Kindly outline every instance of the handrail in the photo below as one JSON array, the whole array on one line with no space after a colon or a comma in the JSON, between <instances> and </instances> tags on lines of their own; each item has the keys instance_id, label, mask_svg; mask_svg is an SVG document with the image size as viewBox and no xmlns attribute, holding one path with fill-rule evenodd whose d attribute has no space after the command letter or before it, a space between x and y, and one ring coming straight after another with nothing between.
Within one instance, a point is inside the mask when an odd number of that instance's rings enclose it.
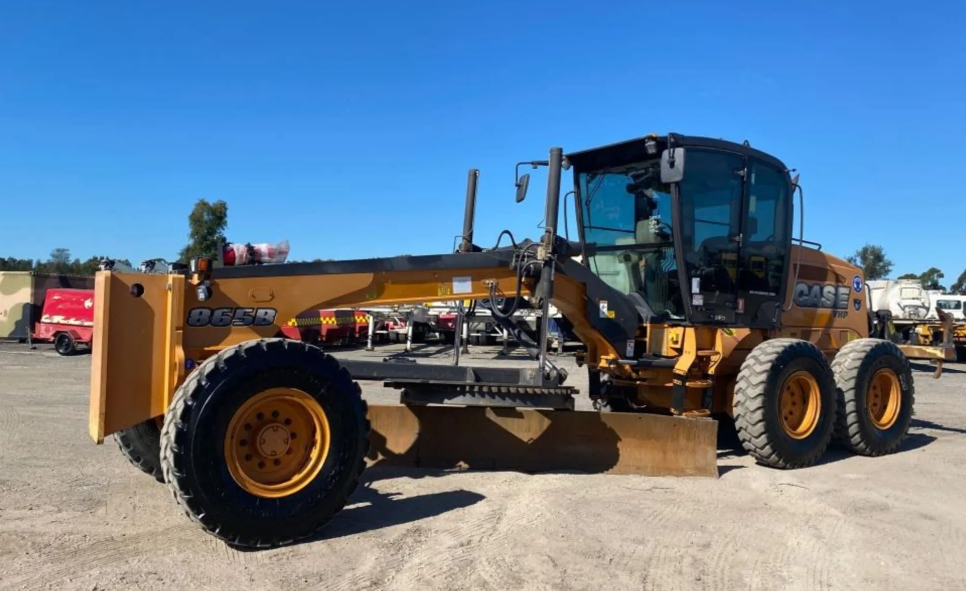
<instances>
[{"instance_id":1,"label":"handrail","mask_svg":"<svg viewBox=\"0 0 966 591\"><path fill-rule=\"evenodd\" d=\"M806 245L810 245L814 246L819 250L821 250L822 246L819 242L812 241L801 238L797 238L793 237L791 241Z\"/></svg>"}]
</instances>

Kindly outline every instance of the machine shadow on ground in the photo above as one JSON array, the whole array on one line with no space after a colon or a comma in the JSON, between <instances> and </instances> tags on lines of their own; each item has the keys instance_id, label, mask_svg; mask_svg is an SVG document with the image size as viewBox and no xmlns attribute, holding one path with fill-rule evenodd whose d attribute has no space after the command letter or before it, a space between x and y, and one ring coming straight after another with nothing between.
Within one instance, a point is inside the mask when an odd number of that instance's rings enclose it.
<instances>
[{"instance_id":1,"label":"machine shadow on ground","mask_svg":"<svg viewBox=\"0 0 966 591\"><path fill-rule=\"evenodd\" d=\"M966 434L966 429L954 427L949 427L929 421L914 418L911 422L911 428L922 429L929 429L951 433Z\"/></svg>"},{"instance_id":2,"label":"machine shadow on ground","mask_svg":"<svg viewBox=\"0 0 966 591\"><path fill-rule=\"evenodd\" d=\"M417 478L442 476L447 473L441 470L409 469L375 466L365 471L357 489L349 499L344 509L316 534L293 544L293 546L341 538L376 530L411 523L438 516L451 511L472 506L485 499L484 495L472 491L462 490L445 491L398 499L402 493L380 491L372 486L377 482L402 477ZM231 546L240 552L259 552L264 550Z\"/></svg>"},{"instance_id":3,"label":"machine shadow on ground","mask_svg":"<svg viewBox=\"0 0 966 591\"><path fill-rule=\"evenodd\" d=\"M485 499L484 495L472 491L462 490L445 491L398 499L400 492L383 492L372 487L372 480L361 484L349 501L346 508L316 535L306 539L302 543L309 543L340 538L374 530L406 524L441 515L451 511L471 506Z\"/></svg>"},{"instance_id":4,"label":"machine shadow on ground","mask_svg":"<svg viewBox=\"0 0 966 591\"><path fill-rule=\"evenodd\" d=\"M917 361L910 361L910 367L915 372L925 374L933 374L936 370L936 366L931 364ZM943 364L942 373L957 374L962 374L966 373L966 370L958 368L950 367L949 363L947 362Z\"/></svg>"},{"instance_id":5,"label":"machine shadow on ground","mask_svg":"<svg viewBox=\"0 0 966 591\"><path fill-rule=\"evenodd\" d=\"M735 457L744 457L749 454L743 447L739 439L733 421L719 419L718 444L717 460ZM923 433L910 432L900 447L895 453L902 453L922 448L927 446L936 440L934 436ZM845 449L833 441L823 455L813 466L820 466L852 458L856 455ZM947 428L929 422L913 419L909 429L931 428L953 432L966 433L966 430ZM720 475L742 466L719 466Z\"/></svg>"}]
</instances>

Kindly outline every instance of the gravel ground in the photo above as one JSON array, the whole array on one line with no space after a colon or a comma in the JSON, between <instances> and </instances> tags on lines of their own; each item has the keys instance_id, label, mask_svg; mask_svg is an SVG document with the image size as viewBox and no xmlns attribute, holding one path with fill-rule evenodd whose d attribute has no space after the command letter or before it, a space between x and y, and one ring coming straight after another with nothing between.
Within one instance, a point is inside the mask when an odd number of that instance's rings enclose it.
<instances>
[{"instance_id":1,"label":"gravel ground","mask_svg":"<svg viewBox=\"0 0 966 591\"><path fill-rule=\"evenodd\" d=\"M910 437L899 454L873 460L831 451L819 466L787 473L758 466L747 456L722 445L719 480L593 475L529 475L506 472L442 474L437 472L372 469L349 506L331 522L321 539L277 550L239 553L200 531L178 510L165 487L130 466L111 439L96 447L87 435L88 354L62 359L49 348L0 343L0 589L104 590L109 589L474 589L863 589L966 589L966 505L962 504L966 459L966 366L952 364L940 380L933 380L925 367L916 373L917 410ZM377 384L363 385L368 400L392 401L394 395ZM467 363L492 363L497 350L478 348ZM354 351L336 355L359 357L374 354ZM581 387L581 371L574 369L573 381Z\"/></svg>"}]
</instances>

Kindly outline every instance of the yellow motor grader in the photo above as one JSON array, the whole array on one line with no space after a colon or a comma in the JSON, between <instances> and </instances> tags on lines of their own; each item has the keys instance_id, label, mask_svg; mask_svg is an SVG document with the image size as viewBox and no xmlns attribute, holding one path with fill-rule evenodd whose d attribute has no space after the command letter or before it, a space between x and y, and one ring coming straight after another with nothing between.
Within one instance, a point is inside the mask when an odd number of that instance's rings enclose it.
<instances>
[{"instance_id":1,"label":"yellow motor grader","mask_svg":"<svg viewBox=\"0 0 966 591\"><path fill-rule=\"evenodd\" d=\"M913 411L914 387L907 353L943 361L948 352L923 347L908 351L888 340L872 338L862 271L793 234L794 195L799 183L779 159L742 143L668 133L567 154L552 147L548 159L518 164L516 201L525 199L530 175L519 176L520 165L548 168L544 234L536 241L514 239L487 249L473 242L478 171L470 171L461 244L450 254L309 263L233 265L221 257L194 260L165 274L97 273L89 428L96 443L113 433L128 459L166 484L186 514L211 534L240 547L273 547L310 536L343 508L368 464L388 463L424 467L583 471L678 476L716 476L717 421L734 421L741 442L758 463L781 469L815 464L833 439L855 453L873 456L895 451L905 438ZM282 338L281 327L319 309L414 303L435 300L470 300L490 310L536 360L531 367L519 368L338 360L314 345ZM595 411L575 411L574 397L580 393L548 356L546 322L534 339L519 330L510 318L523 302L545 312L555 305L584 346L578 358ZM558 236L557 226L563 170L572 173L579 241ZM400 404L366 405L357 381L376 380L400 391Z\"/></svg>"}]
</instances>

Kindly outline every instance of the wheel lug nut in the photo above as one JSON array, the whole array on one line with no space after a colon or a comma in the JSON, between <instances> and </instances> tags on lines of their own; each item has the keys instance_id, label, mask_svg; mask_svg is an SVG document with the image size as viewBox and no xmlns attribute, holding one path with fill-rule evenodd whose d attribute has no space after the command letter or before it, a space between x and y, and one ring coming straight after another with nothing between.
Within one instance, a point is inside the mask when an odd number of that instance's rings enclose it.
<instances>
[{"instance_id":1,"label":"wheel lug nut","mask_svg":"<svg viewBox=\"0 0 966 591\"><path fill-rule=\"evenodd\" d=\"M293 450L292 449L288 449L286 452L286 455L291 455L293 454Z\"/></svg>"},{"instance_id":2,"label":"wheel lug nut","mask_svg":"<svg viewBox=\"0 0 966 591\"><path fill-rule=\"evenodd\" d=\"M252 425L250 424L245 424L244 427L245 430L248 431L252 430Z\"/></svg>"},{"instance_id":3,"label":"wheel lug nut","mask_svg":"<svg viewBox=\"0 0 966 591\"><path fill-rule=\"evenodd\" d=\"M265 462L263 461L259 461L258 463L258 467L261 469L265 467Z\"/></svg>"},{"instance_id":4,"label":"wheel lug nut","mask_svg":"<svg viewBox=\"0 0 966 591\"><path fill-rule=\"evenodd\" d=\"M291 439L296 439L297 435L297 433L293 432L289 435L291 435Z\"/></svg>"},{"instance_id":5,"label":"wheel lug nut","mask_svg":"<svg viewBox=\"0 0 966 591\"><path fill-rule=\"evenodd\" d=\"M248 461L252 461L253 457L251 454L246 454L245 456L245 460Z\"/></svg>"},{"instance_id":6,"label":"wheel lug nut","mask_svg":"<svg viewBox=\"0 0 966 591\"><path fill-rule=\"evenodd\" d=\"M280 466L281 464L281 460L277 459L275 459L273 463L274 463L275 466Z\"/></svg>"},{"instance_id":7,"label":"wheel lug nut","mask_svg":"<svg viewBox=\"0 0 966 591\"><path fill-rule=\"evenodd\" d=\"M240 446L244 447L248 445L248 441L243 439L239 442L240 444Z\"/></svg>"},{"instance_id":8,"label":"wheel lug nut","mask_svg":"<svg viewBox=\"0 0 966 591\"><path fill-rule=\"evenodd\" d=\"M280 414L277 410L276 410L272 412L272 418L278 418Z\"/></svg>"},{"instance_id":9,"label":"wheel lug nut","mask_svg":"<svg viewBox=\"0 0 966 591\"><path fill-rule=\"evenodd\" d=\"M284 423L286 426L291 425L292 421L290 418L286 418L285 420L284 418Z\"/></svg>"},{"instance_id":10,"label":"wheel lug nut","mask_svg":"<svg viewBox=\"0 0 966 591\"><path fill-rule=\"evenodd\" d=\"M264 413L259 412L256 416L259 421L264 420L264 416L265 417Z\"/></svg>"}]
</instances>

